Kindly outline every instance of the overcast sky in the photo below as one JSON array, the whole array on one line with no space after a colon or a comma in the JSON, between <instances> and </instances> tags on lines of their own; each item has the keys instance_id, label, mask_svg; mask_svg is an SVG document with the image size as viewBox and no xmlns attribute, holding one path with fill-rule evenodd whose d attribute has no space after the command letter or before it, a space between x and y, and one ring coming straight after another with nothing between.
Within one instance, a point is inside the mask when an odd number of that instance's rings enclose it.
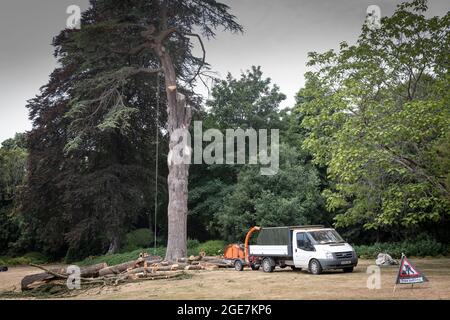
<instances>
[{"instance_id":1,"label":"overcast sky","mask_svg":"<svg viewBox=\"0 0 450 320\"><path fill-rule=\"evenodd\" d=\"M260 65L265 75L273 80L288 97L283 106L293 106L295 94L304 83L303 75L306 70L305 65L308 51L322 51L338 47L340 41L355 42L365 18L366 10L369 5L379 5L382 16L391 14L400 1L394 0L222 0L230 6L245 30L244 35L233 35L219 32L216 39L206 43L207 59L213 70L223 77L229 72L238 77L241 71L248 69L252 65ZM52 37L65 27L67 17L66 10L69 5L78 5L83 9L87 8L89 0L0 0L0 142L12 136L17 132L22 132L31 128L27 110L25 106L28 99L32 98L39 92L39 88L48 81L48 77L56 65L51 44ZM430 15L444 15L449 9L450 0L429 0Z\"/></svg>"}]
</instances>

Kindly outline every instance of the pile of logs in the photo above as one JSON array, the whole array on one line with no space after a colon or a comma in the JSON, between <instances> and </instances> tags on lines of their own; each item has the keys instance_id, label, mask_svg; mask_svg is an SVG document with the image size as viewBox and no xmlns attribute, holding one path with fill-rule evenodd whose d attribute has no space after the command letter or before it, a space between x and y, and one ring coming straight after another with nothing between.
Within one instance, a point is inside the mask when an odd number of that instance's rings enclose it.
<instances>
[{"instance_id":1,"label":"pile of logs","mask_svg":"<svg viewBox=\"0 0 450 320\"><path fill-rule=\"evenodd\" d=\"M105 263L101 263L80 268L80 279L82 284L116 285L121 283L145 280L167 279L177 277L189 270L215 270L219 268L227 268L232 267L231 261L218 257L207 256L203 253L197 256L191 256L187 258L181 258L174 262L164 261L160 256L150 256L146 253L141 253L138 259L122 263L117 265L109 266ZM67 268L56 268L50 269L37 265L31 265L44 271L44 272L25 276L21 282L21 287L22 291L29 290L50 282L55 281L67 280L72 275L67 272Z\"/></svg>"}]
</instances>

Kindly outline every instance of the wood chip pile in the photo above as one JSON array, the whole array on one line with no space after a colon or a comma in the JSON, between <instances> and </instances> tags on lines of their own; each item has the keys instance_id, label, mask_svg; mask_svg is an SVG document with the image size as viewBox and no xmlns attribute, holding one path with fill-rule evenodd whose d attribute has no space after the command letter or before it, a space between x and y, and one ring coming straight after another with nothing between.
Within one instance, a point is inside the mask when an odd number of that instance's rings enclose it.
<instances>
[{"instance_id":1,"label":"wood chip pile","mask_svg":"<svg viewBox=\"0 0 450 320\"><path fill-rule=\"evenodd\" d=\"M231 261L221 258L223 257L206 256L202 251L200 255L181 258L174 262L164 261L160 256L150 256L145 253L141 253L138 259L122 263L117 265L109 266L105 263L101 263L80 268L80 279L82 284L115 285L122 283L149 280L166 279L178 277L187 271L192 270L215 270L221 268L226 268L233 267ZM22 291L34 289L42 285L54 282L60 284L62 280L66 281L71 276L67 271L67 267L50 269L41 266L32 264L31 265L44 271L43 272L25 276L21 282L21 287Z\"/></svg>"}]
</instances>

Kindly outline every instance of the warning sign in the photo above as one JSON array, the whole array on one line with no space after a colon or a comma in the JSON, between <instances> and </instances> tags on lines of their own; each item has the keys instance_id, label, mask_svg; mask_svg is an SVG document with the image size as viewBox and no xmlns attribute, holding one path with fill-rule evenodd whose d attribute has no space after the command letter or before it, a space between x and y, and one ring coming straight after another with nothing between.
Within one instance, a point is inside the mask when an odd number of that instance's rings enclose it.
<instances>
[{"instance_id":1,"label":"warning sign","mask_svg":"<svg viewBox=\"0 0 450 320\"><path fill-rule=\"evenodd\" d=\"M429 280L424 276L424 274L419 271L416 267L412 265L406 257L405 255L402 255L402 259L401 259L399 272L397 278L396 284L408 284L421 283Z\"/></svg>"}]
</instances>

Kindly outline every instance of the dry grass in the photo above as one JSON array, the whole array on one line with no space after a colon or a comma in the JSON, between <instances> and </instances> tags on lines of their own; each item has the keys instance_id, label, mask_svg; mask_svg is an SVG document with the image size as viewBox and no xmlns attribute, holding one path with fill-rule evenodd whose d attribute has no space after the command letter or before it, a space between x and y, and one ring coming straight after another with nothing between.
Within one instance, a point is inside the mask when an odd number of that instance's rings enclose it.
<instances>
[{"instance_id":1,"label":"dry grass","mask_svg":"<svg viewBox=\"0 0 450 320\"><path fill-rule=\"evenodd\" d=\"M374 262L370 260L361 260L358 266L353 273L345 274L339 271L326 273L317 277L306 272L295 272L288 269L277 269L274 273L268 274L261 271L252 271L248 269L242 272L232 270L204 271L190 271L194 277L178 280L161 280L127 284L116 287L100 288L93 288L73 298L78 299L225 299L450 299L450 258L430 259L418 259L410 259L427 276L430 281L424 284L415 285L413 289L408 285L399 285L393 294L393 290L397 272L397 267L382 268L381 272L382 280L382 287L378 290L368 290L366 284L369 275L365 273L368 266ZM20 281L24 275L36 272L36 269L27 267L15 267L5 273L0 273L0 290L11 290L14 285L18 289Z\"/></svg>"}]
</instances>

